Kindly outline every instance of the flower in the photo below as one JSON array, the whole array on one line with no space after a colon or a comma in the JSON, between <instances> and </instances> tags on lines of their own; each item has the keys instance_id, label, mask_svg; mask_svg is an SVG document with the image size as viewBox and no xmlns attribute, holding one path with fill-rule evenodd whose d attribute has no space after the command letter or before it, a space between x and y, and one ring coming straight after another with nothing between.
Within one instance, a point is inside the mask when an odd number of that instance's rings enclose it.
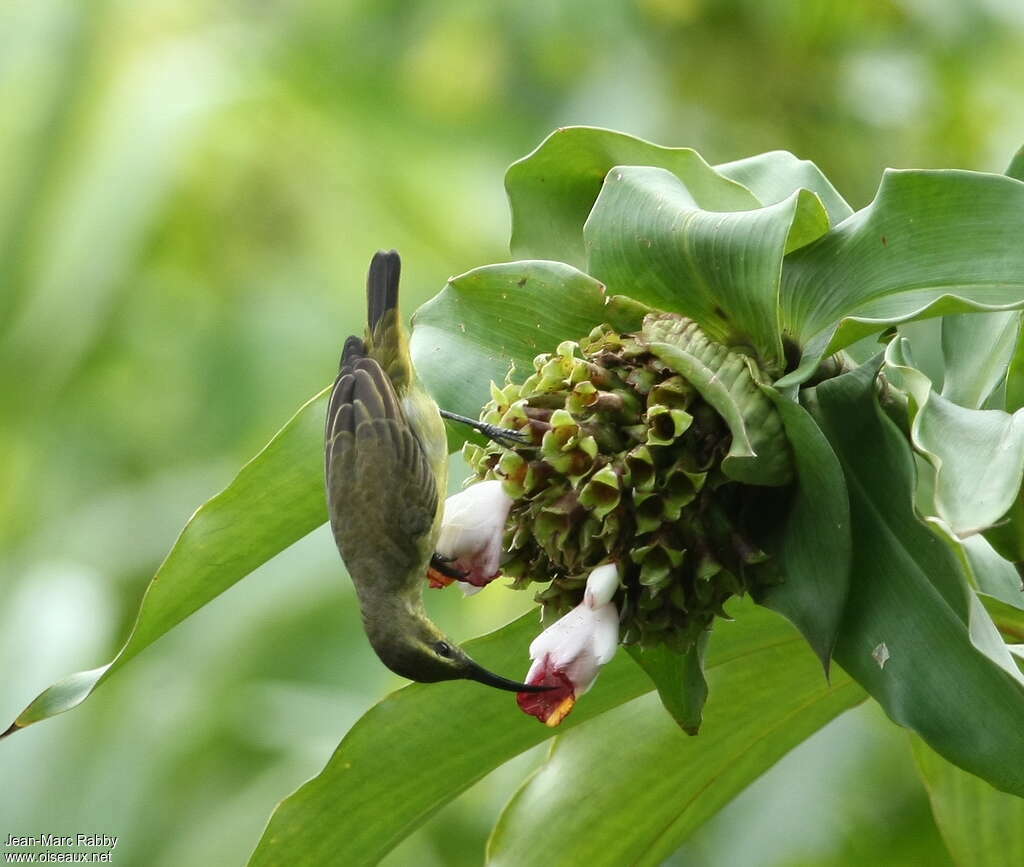
<instances>
[{"instance_id":1,"label":"flower","mask_svg":"<svg viewBox=\"0 0 1024 867\"><path fill-rule=\"evenodd\" d=\"M439 555L450 563L454 571L463 573L459 579L460 583L476 587L484 587L498 576L506 521L513 501L505 492L501 480L491 480L477 483L463 491L448 498L445 503L441 529L436 548ZM452 580L432 569L430 576L431 586L444 586Z\"/></svg>"},{"instance_id":2,"label":"flower","mask_svg":"<svg viewBox=\"0 0 1024 867\"><path fill-rule=\"evenodd\" d=\"M732 595L761 594L783 579L778 562L761 549L760 541L771 537L785 513L786 492L795 477L792 450L777 408L759 384L771 378L754 357L716 342L685 316L651 311L636 331L620 332L610 324L600 325L578 341L564 341L552 352L537 355L525 379L492 386L491 401L482 409L482 421L520 432L519 443L467 444L463 453L480 480L501 481L514 501L508 515L502 571L518 590L541 585L534 598L543 605L545 622L553 622L581 603L588 573L598 563L618 564L621 643L685 653L708 631Z\"/></svg>"},{"instance_id":3,"label":"flower","mask_svg":"<svg viewBox=\"0 0 1024 867\"><path fill-rule=\"evenodd\" d=\"M557 726L572 709L577 699L592 686L602 666L613 658L619 641L619 615L612 599L619 586L619 572L616 564L609 563L593 570L588 577L583 601L542 633L530 645L529 652L533 663L525 681L532 685L547 685L555 688L539 693L517 693L517 703L521 709L551 727Z\"/></svg>"}]
</instances>

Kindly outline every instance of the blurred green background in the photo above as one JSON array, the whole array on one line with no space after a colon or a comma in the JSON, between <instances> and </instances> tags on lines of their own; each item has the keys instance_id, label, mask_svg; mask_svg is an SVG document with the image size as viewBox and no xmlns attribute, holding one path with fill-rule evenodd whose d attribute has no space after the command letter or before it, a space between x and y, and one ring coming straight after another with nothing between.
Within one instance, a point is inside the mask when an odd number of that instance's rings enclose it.
<instances>
[{"instance_id":1,"label":"blurred green background","mask_svg":"<svg viewBox=\"0 0 1024 867\"><path fill-rule=\"evenodd\" d=\"M406 312L436 292L449 275L508 256L502 170L559 124L609 125L665 144L694 146L715 163L781 147L816 161L857 208L870 200L883 166L959 167L1000 172L1024 137L1024 8L1018 0L778 0L566 0L453 4L351 0L8 0L0 6L0 720L5 725L42 687L70 672L107 662L125 635L146 583L193 509L224 485L305 399L330 381L343 338L362 328L364 269L374 249L395 246L403 253ZM81 709L0 743L0 833L100 833L120 835L114 863L152 867L243 864L276 802L320 768L351 723L398 683L367 650L349 585L328 534L318 530L215 602L136 661ZM793 753L700 832L670 863L682 865L948 864L907 752L906 736L869 707L842 717ZM393 865L479 865L490 825L518 780L542 757L536 751L501 769L449 806L389 858ZM442 626L459 639L492 628L531 603L497 586L468 601L452 590L428 600ZM438 730L437 749L458 749Z\"/></svg>"}]
</instances>

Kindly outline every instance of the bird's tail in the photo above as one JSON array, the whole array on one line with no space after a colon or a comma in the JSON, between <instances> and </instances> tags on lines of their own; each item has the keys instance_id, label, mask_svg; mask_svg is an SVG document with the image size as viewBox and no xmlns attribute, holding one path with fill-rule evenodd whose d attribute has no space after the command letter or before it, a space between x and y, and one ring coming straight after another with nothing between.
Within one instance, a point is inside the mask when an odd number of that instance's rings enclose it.
<instances>
[{"instance_id":1,"label":"bird's tail","mask_svg":"<svg viewBox=\"0 0 1024 867\"><path fill-rule=\"evenodd\" d=\"M365 339L366 353L381 365L399 394L404 394L412 379L412 369L407 335L398 310L399 285L401 261L396 250L376 252L371 261L367 278L368 327Z\"/></svg>"},{"instance_id":2,"label":"bird's tail","mask_svg":"<svg viewBox=\"0 0 1024 867\"><path fill-rule=\"evenodd\" d=\"M378 251L373 257L370 264L367 279L367 292L368 326L371 334L375 332L381 320L388 311L397 308L401 267L401 258L396 250Z\"/></svg>"}]
</instances>

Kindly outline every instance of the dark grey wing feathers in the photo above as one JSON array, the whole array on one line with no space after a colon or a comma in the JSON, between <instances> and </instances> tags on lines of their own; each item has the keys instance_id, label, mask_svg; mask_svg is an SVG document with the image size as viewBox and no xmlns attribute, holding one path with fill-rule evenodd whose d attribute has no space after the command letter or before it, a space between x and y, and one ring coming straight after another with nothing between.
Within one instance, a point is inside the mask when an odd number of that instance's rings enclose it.
<instances>
[{"instance_id":1,"label":"dark grey wing feathers","mask_svg":"<svg viewBox=\"0 0 1024 867\"><path fill-rule=\"evenodd\" d=\"M391 383L377 361L364 355L363 342L351 337L342 356L341 370L334 386L328 408L325 452L327 496L332 527L341 553L354 577L376 570L399 575L414 569L421 558L420 541L433 525L439 502L437 483L423 449L408 423ZM369 547L361 543L371 538L378 541L372 548L372 565L358 562Z\"/></svg>"},{"instance_id":2,"label":"dark grey wing feathers","mask_svg":"<svg viewBox=\"0 0 1024 867\"><path fill-rule=\"evenodd\" d=\"M352 405L354 382L351 376L345 376L351 372L356 361L365 356L366 350L364 342L356 336L351 336L346 340L339 365L339 372L333 387L328 406L325 429L325 441L328 445L327 456L329 461L330 445L339 431L344 430L354 432Z\"/></svg>"},{"instance_id":3,"label":"dark grey wing feathers","mask_svg":"<svg viewBox=\"0 0 1024 867\"><path fill-rule=\"evenodd\" d=\"M367 368L367 364L371 364L380 370L376 363L368 360L362 360L356 364L354 372L353 404L362 410L357 418L357 424L362 421L377 418L396 418L393 407L386 405L382 391L391 390L389 386L383 386L375 381L373 374Z\"/></svg>"}]
</instances>

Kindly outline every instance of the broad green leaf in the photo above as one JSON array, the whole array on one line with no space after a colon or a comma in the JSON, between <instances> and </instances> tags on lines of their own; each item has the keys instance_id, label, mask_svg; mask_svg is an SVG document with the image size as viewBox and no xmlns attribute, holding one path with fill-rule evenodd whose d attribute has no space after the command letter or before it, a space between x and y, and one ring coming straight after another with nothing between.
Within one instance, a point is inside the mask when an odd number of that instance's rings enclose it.
<instances>
[{"instance_id":1,"label":"broad green leaf","mask_svg":"<svg viewBox=\"0 0 1024 867\"><path fill-rule=\"evenodd\" d=\"M912 745L919 772L927 790L936 824L955 862L966 867L1004 867L1011 864L1024 864L1024 799L998 791L982 780L948 763L918 738L912 738Z\"/></svg>"},{"instance_id":2,"label":"broad green leaf","mask_svg":"<svg viewBox=\"0 0 1024 867\"><path fill-rule=\"evenodd\" d=\"M560 260L582 267L586 259L583 237L583 227L610 169L620 165L657 166L671 171L681 180L700 207L710 210L729 211L757 208L760 203L748 189L716 173L695 150L687 148L666 148L614 131L591 127L568 127L554 131L530 154L510 166L506 174L505 183L512 214L511 252L516 257Z\"/></svg>"},{"instance_id":3,"label":"broad green leaf","mask_svg":"<svg viewBox=\"0 0 1024 867\"><path fill-rule=\"evenodd\" d=\"M955 555L917 519L913 508L914 468L911 450L902 434L877 405L875 394L876 365L872 363L804 391L806 405L829 440L844 469L850 496L853 549L850 590L834 657L879 702L894 721L916 731L943 757L1006 791L1024 795L1024 690L1013 676L972 642L972 631L982 615L975 610L975 599Z\"/></svg>"},{"instance_id":4,"label":"broad green leaf","mask_svg":"<svg viewBox=\"0 0 1024 867\"><path fill-rule=\"evenodd\" d=\"M782 201L800 189L810 190L819 196L828 213L830 224L836 225L855 213L818 167L812 161L799 159L788 151L777 150L715 166L715 171L747 187L760 201L762 205L770 205Z\"/></svg>"},{"instance_id":5,"label":"broad green leaf","mask_svg":"<svg viewBox=\"0 0 1024 867\"><path fill-rule=\"evenodd\" d=\"M774 636L776 642L753 655L707 665L710 692L700 736L688 738L661 709L655 696L640 697L556 739L547 762L523 785L505 809L489 841L487 862L491 867L545 865L569 859L574 863L593 865L658 865L691 833L791 749L841 713L864 699L864 692L841 671L830 686L822 677L818 662L794 630L780 618L763 609L753 616L763 634ZM712 648L725 624L719 624L712 638Z\"/></svg>"},{"instance_id":6,"label":"broad green leaf","mask_svg":"<svg viewBox=\"0 0 1024 867\"><path fill-rule=\"evenodd\" d=\"M680 178L663 168L618 167L609 173L584 228L588 272L604 282L612 293L624 294L663 310L679 312L696 321L711 338L727 345L752 347L770 371L782 372L784 360L777 310L782 259L791 230L796 220L816 222L819 234L827 229L828 217L818 197L804 190L775 205L726 214L705 210Z\"/></svg>"},{"instance_id":7,"label":"broad green leaf","mask_svg":"<svg viewBox=\"0 0 1024 867\"><path fill-rule=\"evenodd\" d=\"M788 618L802 633L828 671L848 591L851 554L849 499L842 469L829 443L806 410L772 390L767 390L780 414L795 457L797 481L784 526L779 534L765 543L777 561L784 579L782 583L769 587L758 601Z\"/></svg>"},{"instance_id":8,"label":"broad green leaf","mask_svg":"<svg viewBox=\"0 0 1024 867\"><path fill-rule=\"evenodd\" d=\"M650 679L622 652L601 671L600 678L558 729L547 728L518 710L513 696L468 683L413 684L395 692L370 710L347 734L323 771L278 806L250 862L255 867L284 864L297 867L339 863L353 866L376 864L383 855L446 803L502 763L558 733L569 731L652 689ZM712 667L740 657L755 668L762 654L793 634L783 621L741 599L729 608L738 621L718 623L710 645L708 663ZM535 615L526 615L502 629L465 644L473 657L492 670L507 674L527 668L527 647L539 628ZM822 686L820 670L812 676ZM659 706L657 715L668 718Z\"/></svg>"},{"instance_id":9,"label":"broad green leaf","mask_svg":"<svg viewBox=\"0 0 1024 867\"><path fill-rule=\"evenodd\" d=\"M102 667L71 675L45 690L23 711L5 734L74 708L91 695L95 688L146 647L262 564L327 520L323 486L323 429L328 389L306 403L223 491L201 506L192 516L149 585L130 636L113 661Z\"/></svg>"},{"instance_id":10,"label":"broad green leaf","mask_svg":"<svg viewBox=\"0 0 1024 867\"><path fill-rule=\"evenodd\" d=\"M562 262L526 261L480 267L455 278L414 314L410 347L417 373L441 407L476 419L489 397L490 382L502 383L514 363L519 381L530 375L535 355L553 351L561 341L581 339L605 319L604 288L598 281Z\"/></svg>"},{"instance_id":11,"label":"broad green leaf","mask_svg":"<svg viewBox=\"0 0 1024 867\"><path fill-rule=\"evenodd\" d=\"M514 695L464 681L433 684L410 684L382 700L362 717L345 736L324 770L278 805L249 863L255 867L274 865L373 864L447 802L501 764L556 733L517 709ZM598 682L561 725L565 731L651 689L651 683L625 654L619 654L602 672ZM528 648L540 625L535 614L526 614L501 629L464 644L469 653L488 669L511 675L528 667Z\"/></svg>"},{"instance_id":12,"label":"broad green leaf","mask_svg":"<svg viewBox=\"0 0 1024 867\"><path fill-rule=\"evenodd\" d=\"M1024 410L1012 416L1000 410L975 410L958 406L932 390L930 380L909 361L907 340L896 338L886 349L886 370L897 372L910 396L911 437L914 447L928 462L933 474L931 496L936 516L943 520L957 537L963 538L986 529L1000 520L1017 497L1024 474Z\"/></svg>"},{"instance_id":13,"label":"broad green leaf","mask_svg":"<svg viewBox=\"0 0 1024 867\"><path fill-rule=\"evenodd\" d=\"M941 393L943 398L968 409L979 409L1005 375L1020 333L1021 314L1017 311L981 314L959 314L943 317L941 339L945 373Z\"/></svg>"},{"instance_id":14,"label":"broad green leaf","mask_svg":"<svg viewBox=\"0 0 1024 867\"><path fill-rule=\"evenodd\" d=\"M706 630L700 634L695 642L685 654L680 654L663 645L645 648L638 645L629 647L628 652L649 676L657 689L661 703L672 716L683 731L690 735L698 734L702 719L702 712L709 693L704 670L705 659L710 630Z\"/></svg>"},{"instance_id":15,"label":"broad green leaf","mask_svg":"<svg viewBox=\"0 0 1024 867\"><path fill-rule=\"evenodd\" d=\"M874 201L812 244L786 256L782 274L781 311L783 330L804 348L800 368L782 380L782 386L806 380L823 357L867 335L913 319L973 311L1016 309L1024 306L1024 185L1004 176L961 171L889 171L885 173Z\"/></svg>"}]
</instances>

